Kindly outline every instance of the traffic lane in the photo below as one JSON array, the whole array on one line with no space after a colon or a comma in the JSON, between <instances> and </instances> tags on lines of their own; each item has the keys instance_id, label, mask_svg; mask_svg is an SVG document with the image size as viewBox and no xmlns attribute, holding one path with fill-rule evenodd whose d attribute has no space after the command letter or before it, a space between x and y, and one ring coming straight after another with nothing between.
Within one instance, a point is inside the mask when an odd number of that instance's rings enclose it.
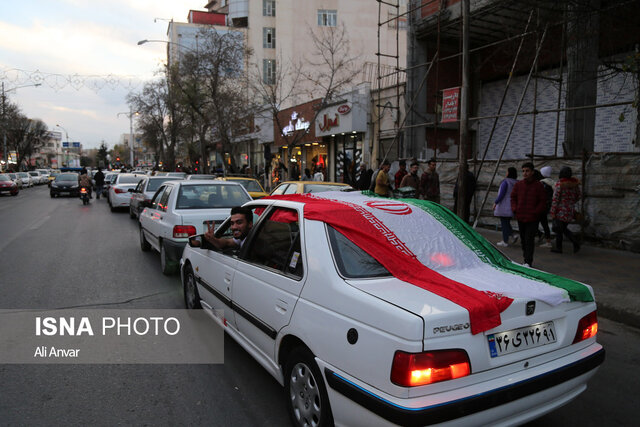
<instances>
[{"instance_id":1,"label":"traffic lane","mask_svg":"<svg viewBox=\"0 0 640 427\"><path fill-rule=\"evenodd\" d=\"M561 427L574 425L595 426L615 425L620 426L632 426L637 424L638 398L640 394L640 381L637 381L636 373L640 367L640 330L608 319L599 318L599 328L597 341L606 349L606 359L589 383L586 391L566 405L526 425L528 427Z\"/></svg>"},{"instance_id":2,"label":"traffic lane","mask_svg":"<svg viewBox=\"0 0 640 427\"><path fill-rule=\"evenodd\" d=\"M44 308L89 307L98 305L117 304L154 297L159 294L167 293L175 297L168 300L169 304L154 308L181 308L181 291L179 281L174 277L166 277L160 273L160 262L157 253L141 251L139 247L137 222L131 220L125 212L110 213L106 200L93 200L89 206L83 206L78 198L49 198L48 193L34 194L33 202L10 212L12 216L32 220L32 227L17 227L19 236L7 247L0 251L0 271L4 272L0 280L0 288L4 296L0 302L0 308ZM33 218L31 211L47 213ZM0 219L4 220L8 214L6 210L0 213Z\"/></svg>"},{"instance_id":3,"label":"traffic lane","mask_svg":"<svg viewBox=\"0 0 640 427\"><path fill-rule=\"evenodd\" d=\"M233 340L225 336L225 364L215 365L4 365L0 366L0 378L3 384L2 398L0 402L0 425L33 425L52 424L83 425L113 425L122 424L244 426L284 426L289 424L282 387Z\"/></svg>"}]
</instances>

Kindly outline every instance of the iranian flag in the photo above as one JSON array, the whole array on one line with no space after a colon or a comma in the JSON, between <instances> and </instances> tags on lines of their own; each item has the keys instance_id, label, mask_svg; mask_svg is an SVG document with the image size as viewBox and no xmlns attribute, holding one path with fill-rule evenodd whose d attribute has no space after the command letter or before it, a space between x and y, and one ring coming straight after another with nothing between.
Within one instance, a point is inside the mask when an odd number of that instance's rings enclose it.
<instances>
[{"instance_id":1,"label":"iranian flag","mask_svg":"<svg viewBox=\"0 0 640 427\"><path fill-rule=\"evenodd\" d=\"M514 298L536 299L554 306L572 300L593 301L591 292L585 285L547 273L523 267L509 260L450 211L435 203L413 199L391 199L367 196L359 192L324 192L315 194L272 196L274 198L305 203L304 218L326 222L374 258L395 277L447 299L465 308L469 313L471 331L474 335L501 325L500 314L510 305Z\"/></svg>"}]
</instances>

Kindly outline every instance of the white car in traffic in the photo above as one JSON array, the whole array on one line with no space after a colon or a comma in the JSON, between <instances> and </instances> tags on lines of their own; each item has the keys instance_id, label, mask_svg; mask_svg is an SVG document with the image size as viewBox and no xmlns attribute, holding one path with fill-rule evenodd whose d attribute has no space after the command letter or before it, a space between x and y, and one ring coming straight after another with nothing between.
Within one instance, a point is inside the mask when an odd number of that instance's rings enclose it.
<instances>
[{"instance_id":1,"label":"white car in traffic","mask_svg":"<svg viewBox=\"0 0 640 427\"><path fill-rule=\"evenodd\" d=\"M253 211L253 226L240 250L219 252L201 236L194 236L182 254L181 275L187 308L203 309L284 386L289 413L294 425L428 425L452 422L458 425L519 425L559 407L580 394L605 357L603 347L596 342L597 316L591 287L513 263L445 208L427 201L406 202L365 196L358 192L327 192L314 195L291 195L257 200L244 205ZM229 220L215 232L220 239L229 234Z\"/></svg>"},{"instance_id":2,"label":"white car in traffic","mask_svg":"<svg viewBox=\"0 0 640 427\"><path fill-rule=\"evenodd\" d=\"M139 216L141 249L146 252L152 248L160 253L161 263L161 269L164 274L172 274L177 268L184 248L188 240L188 236L206 232L209 225L214 226L221 224L227 217L232 207L242 205L252 198L240 184L215 181L177 180L179 181L165 181L156 192L149 207L145 207Z\"/></svg>"},{"instance_id":3,"label":"white car in traffic","mask_svg":"<svg viewBox=\"0 0 640 427\"><path fill-rule=\"evenodd\" d=\"M108 202L113 213L118 208L128 208L130 203L131 195L130 189L134 189L145 176L141 174L119 173L110 183L108 193Z\"/></svg>"}]
</instances>

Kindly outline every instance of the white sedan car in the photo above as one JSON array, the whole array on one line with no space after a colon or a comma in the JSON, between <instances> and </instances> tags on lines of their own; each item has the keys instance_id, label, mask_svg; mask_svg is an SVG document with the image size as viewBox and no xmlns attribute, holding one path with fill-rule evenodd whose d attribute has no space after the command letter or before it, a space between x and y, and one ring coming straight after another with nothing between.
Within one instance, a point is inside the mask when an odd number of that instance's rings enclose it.
<instances>
[{"instance_id":1,"label":"white sedan car","mask_svg":"<svg viewBox=\"0 0 640 427\"><path fill-rule=\"evenodd\" d=\"M139 174L121 173L116 176L115 180L112 180L108 191L108 202L113 213L118 208L124 207L128 208L131 200L131 190L135 189L138 184L146 175Z\"/></svg>"},{"instance_id":2,"label":"white sedan car","mask_svg":"<svg viewBox=\"0 0 640 427\"><path fill-rule=\"evenodd\" d=\"M176 270L189 236L206 232L209 224L213 226L221 224L227 217L232 207L242 205L252 198L240 184L212 181L181 180L175 181L169 180L164 182L158 189L150 203L139 215L141 250L148 251L152 247L160 253L162 273L170 275Z\"/></svg>"},{"instance_id":3,"label":"white sedan car","mask_svg":"<svg viewBox=\"0 0 640 427\"><path fill-rule=\"evenodd\" d=\"M192 236L181 260L181 275L187 308L205 309L215 321L285 387L289 412L294 425L427 425L453 422L457 425L507 425L524 423L559 407L579 395L604 359L604 349L596 342L597 322L595 304L591 287L513 263L449 211L439 205L425 201L408 202L365 196L358 192L327 192L314 195L293 195L257 200L244 205L253 211L253 226L239 251L217 251L200 236ZM229 234L229 220L216 231L218 238Z\"/></svg>"}]
</instances>

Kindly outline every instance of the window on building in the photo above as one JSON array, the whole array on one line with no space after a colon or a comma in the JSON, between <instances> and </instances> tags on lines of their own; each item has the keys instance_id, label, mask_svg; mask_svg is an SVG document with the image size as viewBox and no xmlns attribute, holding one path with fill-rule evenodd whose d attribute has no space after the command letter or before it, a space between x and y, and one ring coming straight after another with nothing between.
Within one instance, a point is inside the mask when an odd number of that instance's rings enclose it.
<instances>
[{"instance_id":1,"label":"window on building","mask_svg":"<svg viewBox=\"0 0 640 427\"><path fill-rule=\"evenodd\" d=\"M263 0L263 16L276 16L276 1L274 0Z\"/></svg>"},{"instance_id":2,"label":"window on building","mask_svg":"<svg viewBox=\"0 0 640 427\"><path fill-rule=\"evenodd\" d=\"M263 82L266 84L271 85L275 84L276 74L276 61L271 59L263 59Z\"/></svg>"},{"instance_id":3,"label":"window on building","mask_svg":"<svg viewBox=\"0 0 640 427\"><path fill-rule=\"evenodd\" d=\"M317 14L318 20L318 26L324 26L335 27L337 23L337 10L318 10Z\"/></svg>"},{"instance_id":4,"label":"window on building","mask_svg":"<svg viewBox=\"0 0 640 427\"><path fill-rule=\"evenodd\" d=\"M263 28L263 48L275 48L276 46L276 29L274 28L270 28L267 27Z\"/></svg>"}]
</instances>

